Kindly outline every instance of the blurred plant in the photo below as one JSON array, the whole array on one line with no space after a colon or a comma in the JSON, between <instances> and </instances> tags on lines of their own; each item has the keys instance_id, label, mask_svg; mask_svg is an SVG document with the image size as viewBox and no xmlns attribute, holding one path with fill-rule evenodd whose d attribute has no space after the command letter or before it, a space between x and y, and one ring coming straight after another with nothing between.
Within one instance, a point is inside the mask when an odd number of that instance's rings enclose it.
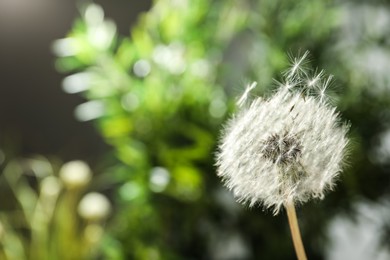
<instances>
[{"instance_id":1,"label":"blurred plant","mask_svg":"<svg viewBox=\"0 0 390 260\"><path fill-rule=\"evenodd\" d=\"M101 6L91 3L82 6L81 18L77 20L68 36L55 42L52 48L59 57L56 63L57 70L71 74L64 79L63 86L66 93L80 93L88 101L76 107L75 114L80 121L94 120L106 143L111 144L119 162L114 162L105 175L105 185L113 187L116 213L110 228L113 237L106 244L105 251L111 258L136 259L245 259L260 255L265 259L283 259L292 258L290 242L285 239L286 226L281 225L278 218L259 217L255 212L243 212L219 185L216 179L213 158L219 128L229 110L233 110L234 99L245 78L258 81L260 86L270 86L278 71L282 70L287 66L286 50L298 54L300 49L309 49L316 61L330 64L338 58L323 51L333 43L332 33L340 24L340 6L334 1L301 1L247 0L241 1L203 0L195 1L155 0L150 11L142 15L128 38L118 36L113 22L105 18ZM314 204L304 209L303 230L311 243L307 253L310 259L320 258L325 244L323 232L327 223L339 208L347 209L346 205L357 193L357 180L351 171L365 171L367 156L359 146L354 156L359 163L342 177L346 180L320 210ZM339 101L344 111L359 106L351 95L340 95ZM358 125L352 113L345 112L353 124ZM343 81L346 90L350 85L342 75L336 76ZM384 182L377 185L385 188L388 183ZM252 230L265 230L255 235ZM337 66L329 72L336 74ZM257 88L258 93L268 89ZM356 139L363 138L358 131Z\"/></svg>"},{"instance_id":2,"label":"blurred plant","mask_svg":"<svg viewBox=\"0 0 390 260\"><path fill-rule=\"evenodd\" d=\"M152 10L141 18L140 24L132 30L132 40L126 39L116 41L115 28L110 21L104 20L102 8L94 4L87 5L83 11L83 20L77 22L69 37L55 42L54 47L57 54L65 56L57 62L58 69L67 71L76 69L84 71L68 76L64 81L64 90L70 93L82 92L89 101L76 109L76 116L82 120L98 118L98 127L109 144L113 145L122 164L117 165L110 173L120 185L118 189L121 202L127 205L119 215L116 230L125 247L126 255L139 259L148 259L174 257L186 248L170 250L185 243L188 248L197 238L191 234L199 219L205 210L200 207L207 199L205 192L208 178L213 178L212 161L215 133L227 110L227 98L222 88L216 84L217 67L222 57L221 48L244 23L244 5L229 1L227 5L216 2L202 1L194 2L184 1L157 1ZM172 203L188 208L178 213ZM222 30L216 30L228 21L229 25ZM222 13L207 12L211 8Z\"/></svg>"},{"instance_id":3,"label":"blurred plant","mask_svg":"<svg viewBox=\"0 0 390 260\"><path fill-rule=\"evenodd\" d=\"M390 15L390 6L388 1L348 1L339 4L339 25L333 36L334 44L324 45L323 60L329 70L341 81L343 94L339 102L341 108L354 126L354 144L355 148L354 163L349 174L345 176L345 183L349 202L353 199L365 198L375 202L389 197L390 179L389 175L390 155L389 149L390 117L389 109L390 104L389 93L390 80L388 71L390 67L389 35Z\"/></svg>"},{"instance_id":4,"label":"blurred plant","mask_svg":"<svg viewBox=\"0 0 390 260\"><path fill-rule=\"evenodd\" d=\"M5 260L44 259L93 259L101 254L99 247L103 233L103 225L109 213L109 203L105 201L103 206L100 205L100 210L105 209L103 214L95 214L96 210L88 208L98 206L95 201L87 199L95 193L89 193L82 199L87 188L92 174L88 166L83 161L74 161L63 165L58 176L55 169L57 167L42 156L30 159L11 160L4 168L0 181L2 193L8 195L6 205L2 205L2 211L0 215L0 258ZM77 216L77 207L83 208L82 212ZM88 216L94 215L93 220ZM102 194L100 200L105 199Z\"/></svg>"}]
</instances>

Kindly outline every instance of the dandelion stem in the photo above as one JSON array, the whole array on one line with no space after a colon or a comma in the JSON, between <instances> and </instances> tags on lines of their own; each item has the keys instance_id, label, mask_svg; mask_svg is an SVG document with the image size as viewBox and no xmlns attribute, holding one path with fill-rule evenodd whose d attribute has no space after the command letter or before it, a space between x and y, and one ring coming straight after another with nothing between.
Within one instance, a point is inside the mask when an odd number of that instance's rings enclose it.
<instances>
[{"instance_id":1,"label":"dandelion stem","mask_svg":"<svg viewBox=\"0 0 390 260\"><path fill-rule=\"evenodd\" d=\"M287 211L288 219L291 232L294 246L298 260L307 260L305 250L303 245L299 228L294 204L292 201L290 201L284 204L284 205Z\"/></svg>"}]
</instances>

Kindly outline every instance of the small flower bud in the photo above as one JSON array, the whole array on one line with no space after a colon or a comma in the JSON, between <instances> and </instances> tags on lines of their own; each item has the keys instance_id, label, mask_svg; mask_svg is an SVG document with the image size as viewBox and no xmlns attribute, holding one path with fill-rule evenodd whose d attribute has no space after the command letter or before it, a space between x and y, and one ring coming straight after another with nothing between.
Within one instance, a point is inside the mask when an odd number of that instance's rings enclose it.
<instances>
[{"instance_id":1,"label":"small flower bud","mask_svg":"<svg viewBox=\"0 0 390 260\"><path fill-rule=\"evenodd\" d=\"M81 217L87 220L92 221L97 221L105 219L109 214L111 210L111 206L110 203L106 197L99 193L93 192L92 192L85 195L80 202L78 208L78 212Z\"/></svg>"},{"instance_id":2,"label":"small flower bud","mask_svg":"<svg viewBox=\"0 0 390 260\"><path fill-rule=\"evenodd\" d=\"M90 180L92 175L91 171L89 167L85 162L81 161L70 161L72 162L65 163L60 170L59 175L61 179L65 185L68 189L76 189L84 187L88 184Z\"/></svg>"}]
</instances>

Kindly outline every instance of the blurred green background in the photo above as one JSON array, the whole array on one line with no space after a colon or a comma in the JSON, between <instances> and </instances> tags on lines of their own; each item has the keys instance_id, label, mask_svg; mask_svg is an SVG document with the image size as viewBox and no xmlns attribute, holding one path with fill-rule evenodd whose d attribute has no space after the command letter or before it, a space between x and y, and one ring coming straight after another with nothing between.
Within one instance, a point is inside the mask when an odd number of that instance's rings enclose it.
<instances>
[{"instance_id":1,"label":"blurred green background","mask_svg":"<svg viewBox=\"0 0 390 260\"><path fill-rule=\"evenodd\" d=\"M235 100L249 82L258 81L256 95L267 95L277 86L274 82L288 66L289 58L310 50L313 69L317 67L336 77L328 94L341 113L343 119L352 123L349 166L342 174L335 191L329 193L323 201L312 201L298 208L301 230L309 259L390 259L390 239L390 10L389 1L223 0L88 1L0 0L0 163L0 259L215 259L219 260L252 259L295 259L285 212L275 217L259 208L250 209L237 203L215 175L214 156L218 136L224 122L235 109Z\"/></svg>"}]
</instances>

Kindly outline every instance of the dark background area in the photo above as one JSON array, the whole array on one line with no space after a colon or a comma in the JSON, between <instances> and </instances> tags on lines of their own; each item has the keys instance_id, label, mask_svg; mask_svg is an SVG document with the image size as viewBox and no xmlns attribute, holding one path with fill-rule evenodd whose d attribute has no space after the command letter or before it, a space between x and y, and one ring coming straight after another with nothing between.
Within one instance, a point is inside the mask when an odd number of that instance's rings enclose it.
<instances>
[{"instance_id":1,"label":"dark background area","mask_svg":"<svg viewBox=\"0 0 390 260\"><path fill-rule=\"evenodd\" d=\"M54 63L55 58L51 51L52 41L66 36L78 14L78 6L82 1L69 0L65 1L39 0L32 1L22 0L0 0L0 146L21 156L36 154L54 155L66 160L81 159L93 162L98 159L100 155L107 147L98 135L91 122L78 122L73 115L74 108L79 104L83 103L83 99L77 95L70 95L63 92L61 88L61 81L65 77L56 71ZM128 36L131 24L136 21L138 14L149 9L152 1L139 1L117 0L115 1L95 1L104 7L106 17L114 20L118 27L118 31L121 35Z\"/></svg>"}]
</instances>

